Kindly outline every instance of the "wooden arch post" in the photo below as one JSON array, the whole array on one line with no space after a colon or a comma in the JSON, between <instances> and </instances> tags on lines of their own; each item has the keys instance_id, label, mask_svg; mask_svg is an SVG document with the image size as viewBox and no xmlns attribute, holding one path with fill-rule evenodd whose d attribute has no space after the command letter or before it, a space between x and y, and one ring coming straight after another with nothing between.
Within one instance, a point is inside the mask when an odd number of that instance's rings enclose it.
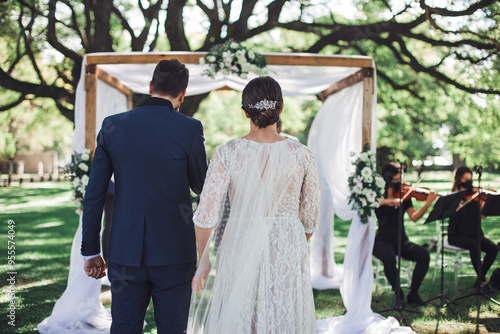
<instances>
[{"instance_id":1,"label":"wooden arch post","mask_svg":"<svg viewBox=\"0 0 500 334\"><path fill-rule=\"evenodd\" d=\"M361 151L367 144L369 149L371 148L372 122L372 108L374 89L374 84L373 71L372 69L370 75L363 77L363 100L362 123L362 144Z\"/></svg>"},{"instance_id":2,"label":"wooden arch post","mask_svg":"<svg viewBox=\"0 0 500 334\"><path fill-rule=\"evenodd\" d=\"M95 151L96 141L96 119L97 97L97 85L96 64L89 64L91 65L86 65L84 87L86 93L85 116L85 147L91 150L91 156L93 156Z\"/></svg>"}]
</instances>

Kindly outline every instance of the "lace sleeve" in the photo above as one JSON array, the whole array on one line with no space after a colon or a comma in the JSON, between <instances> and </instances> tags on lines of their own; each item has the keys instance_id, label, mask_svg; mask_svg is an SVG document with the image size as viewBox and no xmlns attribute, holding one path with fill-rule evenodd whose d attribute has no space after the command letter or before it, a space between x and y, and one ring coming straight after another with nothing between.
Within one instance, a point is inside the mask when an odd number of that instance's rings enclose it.
<instances>
[{"instance_id":1,"label":"lace sleeve","mask_svg":"<svg viewBox=\"0 0 500 334\"><path fill-rule=\"evenodd\" d=\"M229 182L229 175L227 167L225 165L222 150L218 147L210 162L207 174L201 195L199 205L194 215L193 220L194 224L202 228L210 228L216 225L219 218L219 212L226 194Z\"/></svg>"},{"instance_id":2,"label":"lace sleeve","mask_svg":"<svg viewBox=\"0 0 500 334\"><path fill-rule=\"evenodd\" d=\"M301 190L299 214L299 218L303 224L306 233L313 233L317 227L319 216L319 182L317 168L313 154L307 149L305 156L305 174Z\"/></svg>"}]
</instances>

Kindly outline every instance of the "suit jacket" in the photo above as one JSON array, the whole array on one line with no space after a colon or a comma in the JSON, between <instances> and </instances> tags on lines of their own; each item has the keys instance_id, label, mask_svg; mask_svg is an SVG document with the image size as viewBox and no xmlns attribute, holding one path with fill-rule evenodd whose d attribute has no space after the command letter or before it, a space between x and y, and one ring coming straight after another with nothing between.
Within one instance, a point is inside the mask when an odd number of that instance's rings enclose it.
<instances>
[{"instance_id":1,"label":"suit jacket","mask_svg":"<svg viewBox=\"0 0 500 334\"><path fill-rule=\"evenodd\" d=\"M109 261L118 264L137 267L196 263L196 249L190 188L197 194L201 192L207 169L207 164L202 125L198 120L185 116L174 110L170 101L159 98L149 98L143 105L130 111L105 118L97 138L97 144L83 206L83 232L81 254L86 256L100 253L100 233L103 209L110 178L113 173L115 182L115 200L109 242Z\"/></svg>"}]
</instances>

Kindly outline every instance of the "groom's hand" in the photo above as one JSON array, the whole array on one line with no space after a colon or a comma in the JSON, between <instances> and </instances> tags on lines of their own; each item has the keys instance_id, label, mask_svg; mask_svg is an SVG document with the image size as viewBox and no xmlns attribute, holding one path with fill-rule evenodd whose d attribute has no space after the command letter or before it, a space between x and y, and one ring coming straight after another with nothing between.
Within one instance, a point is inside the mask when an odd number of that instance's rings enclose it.
<instances>
[{"instance_id":1,"label":"groom's hand","mask_svg":"<svg viewBox=\"0 0 500 334\"><path fill-rule=\"evenodd\" d=\"M88 260L84 262L84 269L87 276L97 279L99 279L105 276L106 276L105 267L105 263L101 255L96 257Z\"/></svg>"}]
</instances>

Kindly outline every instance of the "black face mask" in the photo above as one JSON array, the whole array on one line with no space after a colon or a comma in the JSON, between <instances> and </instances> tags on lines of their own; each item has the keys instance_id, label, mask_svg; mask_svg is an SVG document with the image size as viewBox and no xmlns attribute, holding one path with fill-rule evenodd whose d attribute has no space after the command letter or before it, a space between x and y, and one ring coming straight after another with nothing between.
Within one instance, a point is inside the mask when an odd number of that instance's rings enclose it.
<instances>
[{"instance_id":1,"label":"black face mask","mask_svg":"<svg viewBox=\"0 0 500 334\"><path fill-rule=\"evenodd\" d=\"M473 186L473 181L471 180L467 180L469 181L463 182L462 181L461 186L466 189L468 190L472 190Z\"/></svg>"},{"instance_id":2,"label":"black face mask","mask_svg":"<svg viewBox=\"0 0 500 334\"><path fill-rule=\"evenodd\" d=\"M401 182L394 182L391 184L391 188L392 187L394 191L400 190L401 188Z\"/></svg>"}]
</instances>

